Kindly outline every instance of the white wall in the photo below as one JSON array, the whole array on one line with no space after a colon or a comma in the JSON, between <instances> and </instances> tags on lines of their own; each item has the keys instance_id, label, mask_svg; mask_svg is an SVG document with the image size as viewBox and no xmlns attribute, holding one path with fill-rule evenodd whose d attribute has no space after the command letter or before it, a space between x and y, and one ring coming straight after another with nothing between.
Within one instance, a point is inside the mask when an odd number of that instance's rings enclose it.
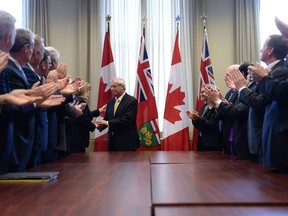
<instances>
[{"instance_id":1,"label":"white wall","mask_svg":"<svg viewBox=\"0 0 288 216\"><path fill-rule=\"evenodd\" d=\"M45 46L52 46L60 51L60 62L66 63L68 66L68 71L71 76L77 76L77 57L78 52L77 48L78 40L78 13L77 9L78 5L78 0L48 0L48 13L49 43Z\"/></svg>"},{"instance_id":2,"label":"white wall","mask_svg":"<svg viewBox=\"0 0 288 216\"><path fill-rule=\"evenodd\" d=\"M234 60L235 58L235 44L234 17L235 12L234 5L234 1L228 0L206 0L206 14L208 15L207 24L209 43L210 54L215 76L216 83L224 93L228 90L225 85L224 79L224 75L227 67L232 64L235 64Z\"/></svg>"}]
</instances>

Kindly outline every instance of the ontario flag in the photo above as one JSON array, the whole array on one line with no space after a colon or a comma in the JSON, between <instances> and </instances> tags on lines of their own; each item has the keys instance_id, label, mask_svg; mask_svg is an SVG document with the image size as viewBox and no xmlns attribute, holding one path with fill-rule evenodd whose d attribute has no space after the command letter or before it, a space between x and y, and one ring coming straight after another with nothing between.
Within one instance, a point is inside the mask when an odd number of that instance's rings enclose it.
<instances>
[{"instance_id":1,"label":"ontario flag","mask_svg":"<svg viewBox=\"0 0 288 216\"><path fill-rule=\"evenodd\" d=\"M111 99L113 97L112 93L110 89L110 83L113 78L116 77L116 72L115 68L113 55L110 42L109 34L110 33L106 32L104 42L103 48L102 61L100 75L100 79L98 97L97 107L99 108L106 104L110 98ZM108 128L107 128L101 132L97 130L95 130L94 152L95 151L108 151L108 138L107 131L108 133ZM104 115L103 113L97 118L102 119L103 119Z\"/></svg>"},{"instance_id":2,"label":"ontario flag","mask_svg":"<svg viewBox=\"0 0 288 216\"><path fill-rule=\"evenodd\" d=\"M154 91L153 79L150 67L149 60L145 44L144 36L141 37L140 48L136 80L135 96L138 100L137 123L137 127L140 140L140 146L138 150L161 150L160 139L160 133L158 123L158 115Z\"/></svg>"},{"instance_id":3,"label":"ontario flag","mask_svg":"<svg viewBox=\"0 0 288 216\"><path fill-rule=\"evenodd\" d=\"M186 82L185 73L182 69L181 58L178 40L179 35L179 31L177 30L173 53L172 57L172 61L167 93L164 113L163 142L163 149L166 150L185 151L189 150L189 121L187 117L186 112L188 110L186 92Z\"/></svg>"},{"instance_id":4,"label":"ontario flag","mask_svg":"<svg viewBox=\"0 0 288 216\"><path fill-rule=\"evenodd\" d=\"M200 93L202 85L207 84L211 84L215 86L216 86L213 70L210 58L208 42L208 34L206 28L204 28L204 39L202 49L201 59L200 68L199 84L198 89L198 94L196 104L196 109L199 113L201 107L205 104L204 103L200 98ZM193 133L192 150L197 150L198 134L198 130L194 126Z\"/></svg>"}]
</instances>

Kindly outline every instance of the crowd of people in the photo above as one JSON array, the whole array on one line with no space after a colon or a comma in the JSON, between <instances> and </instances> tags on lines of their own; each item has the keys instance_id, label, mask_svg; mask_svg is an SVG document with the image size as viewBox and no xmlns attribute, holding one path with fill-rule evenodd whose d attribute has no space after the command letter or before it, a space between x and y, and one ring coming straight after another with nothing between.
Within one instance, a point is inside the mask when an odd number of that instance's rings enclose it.
<instances>
[{"instance_id":1,"label":"crowd of people","mask_svg":"<svg viewBox=\"0 0 288 216\"><path fill-rule=\"evenodd\" d=\"M53 47L45 47L43 38L27 29L23 28L15 28L15 18L10 14L4 11L0 10L0 174L4 174L8 172L22 172L29 168L38 166L43 163L48 163L57 159L62 155L68 154L74 152L83 152L82 146L87 147L87 142L90 136L89 131L95 130L97 124L92 122L93 117L98 116L101 112L105 111L105 106L98 110L90 111L87 104L91 86L79 77L72 79L68 74L67 65L60 62L60 54L58 50ZM76 128L80 128L75 134L74 132ZM80 146L76 146L75 141L80 141L76 143Z\"/></svg>"},{"instance_id":2,"label":"crowd of people","mask_svg":"<svg viewBox=\"0 0 288 216\"><path fill-rule=\"evenodd\" d=\"M239 65L232 65L228 67L225 76L226 85L230 89L224 98L219 88L209 84L203 86L201 90L201 97L205 103L199 113L196 111L188 111L187 116L192 119L192 123L199 130L198 143L199 150L222 150L238 159L251 159L270 167L288 170L288 147L287 143L288 137L288 114L287 110L288 104L287 95L288 91L288 69L285 63L288 52L288 38L283 35L270 35L265 42L261 50L261 61L267 65L266 69L258 63L245 62Z\"/></svg>"},{"instance_id":3,"label":"crowd of people","mask_svg":"<svg viewBox=\"0 0 288 216\"><path fill-rule=\"evenodd\" d=\"M136 98L126 93L126 85L124 80L120 78L114 78L111 82L111 90L114 96L103 107L91 111L88 105L91 88L90 84L78 77L72 79L68 74L67 65L60 62L60 52L53 47L45 47L43 38L27 29L23 28L15 28L15 19L11 14L0 10L0 174L11 172L22 172L29 168L53 161L64 155L76 152L84 152L89 143L90 133L97 129L101 131L108 127L108 151L136 151L139 146L139 140L136 123L138 104ZM235 64L228 67L225 74L225 81L229 90L224 97L219 88L210 84L203 85L201 89L201 99L205 102L199 113L195 110L186 112L188 117L199 131L197 147L199 151L212 150L223 151L238 159L251 159L270 167L288 169L288 146L286 142L288 138L288 113L286 109L288 105L287 95L288 89L288 68L285 64L285 60L288 53L288 27L280 23L279 28L284 28L282 35L270 35L265 42L261 51L261 60L268 66L264 68L260 63L244 62L239 65ZM93 118L98 116L105 111L104 119L93 122Z\"/></svg>"}]
</instances>

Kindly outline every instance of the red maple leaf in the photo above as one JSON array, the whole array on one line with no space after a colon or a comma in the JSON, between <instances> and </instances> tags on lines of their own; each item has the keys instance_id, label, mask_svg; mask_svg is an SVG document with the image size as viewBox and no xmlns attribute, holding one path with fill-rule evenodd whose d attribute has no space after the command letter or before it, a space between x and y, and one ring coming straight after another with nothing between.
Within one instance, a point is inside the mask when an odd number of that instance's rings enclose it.
<instances>
[{"instance_id":1,"label":"red maple leaf","mask_svg":"<svg viewBox=\"0 0 288 216\"><path fill-rule=\"evenodd\" d=\"M173 124L177 121L183 120L182 119L180 116L180 111L177 109L175 109L175 106L184 105L185 103L184 104L185 93L183 92L181 92L180 87L179 87L172 92L170 92L171 88L172 88L172 84L169 83L168 88L168 94L167 94L165 110L164 115L164 119L165 119Z\"/></svg>"}]
</instances>

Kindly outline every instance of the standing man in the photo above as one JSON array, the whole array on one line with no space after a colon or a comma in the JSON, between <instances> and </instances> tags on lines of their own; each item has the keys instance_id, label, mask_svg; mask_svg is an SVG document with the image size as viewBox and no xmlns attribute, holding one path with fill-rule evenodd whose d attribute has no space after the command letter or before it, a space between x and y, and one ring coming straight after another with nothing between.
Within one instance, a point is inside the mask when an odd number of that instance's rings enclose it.
<instances>
[{"instance_id":1,"label":"standing man","mask_svg":"<svg viewBox=\"0 0 288 216\"><path fill-rule=\"evenodd\" d=\"M267 68L265 70L259 63L255 66L250 66L251 76L254 81L258 82L259 92L272 101L266 108L263 123L262 143L263 149L263 159L264 165L275 168L286 169L288 168L288 148L286 144L288 137L288 114L287 109L288 105L287 94L287 89L283 86L287 85L288 75L288 68L285 67L284 60L288 53L288 39L279 35L273 35L268 37L262 49L262 59L267 64Z\"/></svg>"},{"instance_id":2,"label":"standing man","mask_svg":"<svg viewBox=\"0 0 288 216\"><path fill-rule=\"evenodd\" d=\"M7 67L4 69L3 73L7 73L8 77L9 85L9 90L20 89L30 89L31 87L24 72L22 68L25 64L29 62L33 52L34 44L34 34L30 30L21 28L16 30L15 42L13 46L10 51L10 56ZM14 150L13 167L11 167L11 171L21 172L25 170L28 162L30 158L34 136L34 106L32 103L31 105L24 107L17 112L14 117Z\"/></svg>"},{"instance_id":3,"label":"standing man","mask_svg":"<svg viewBox=\"0 0 288 216\"><path fill-rule=\"evenodd\" d=\"M37 108L34 112L35 118L34 137L32 151L29 164L28 163L28 167L34 167L40 165L41 159L41 152L47 148L48 132L48 122L46 110L45 108ZM43 75L37 73L36 71L39 67L40 63L43 59L45 50L44 41L39 35L35 35L34 40L34 47L32 55L30 59L29 63L25 64L22 68L31 87L38 81L42 84Z\"/></svg>"},{"instance_id":4,"label":"standing man","mask_svg":"<svg viewBox=\"0 0 288 216\"><path fill-rule=\"evenodd\" d=\"M109 151L135 151L139 146L139 138L136 123L136 119L138 103L136 99L125 92L126 88L125 81L121 78L113 78L111 85L111 90L114 97L108 101L106 109L106 113L104 119L97 122L97 128L101 131L107 127L109 127L108 134L108 145Z\"/></svg>"}]
</instances>

